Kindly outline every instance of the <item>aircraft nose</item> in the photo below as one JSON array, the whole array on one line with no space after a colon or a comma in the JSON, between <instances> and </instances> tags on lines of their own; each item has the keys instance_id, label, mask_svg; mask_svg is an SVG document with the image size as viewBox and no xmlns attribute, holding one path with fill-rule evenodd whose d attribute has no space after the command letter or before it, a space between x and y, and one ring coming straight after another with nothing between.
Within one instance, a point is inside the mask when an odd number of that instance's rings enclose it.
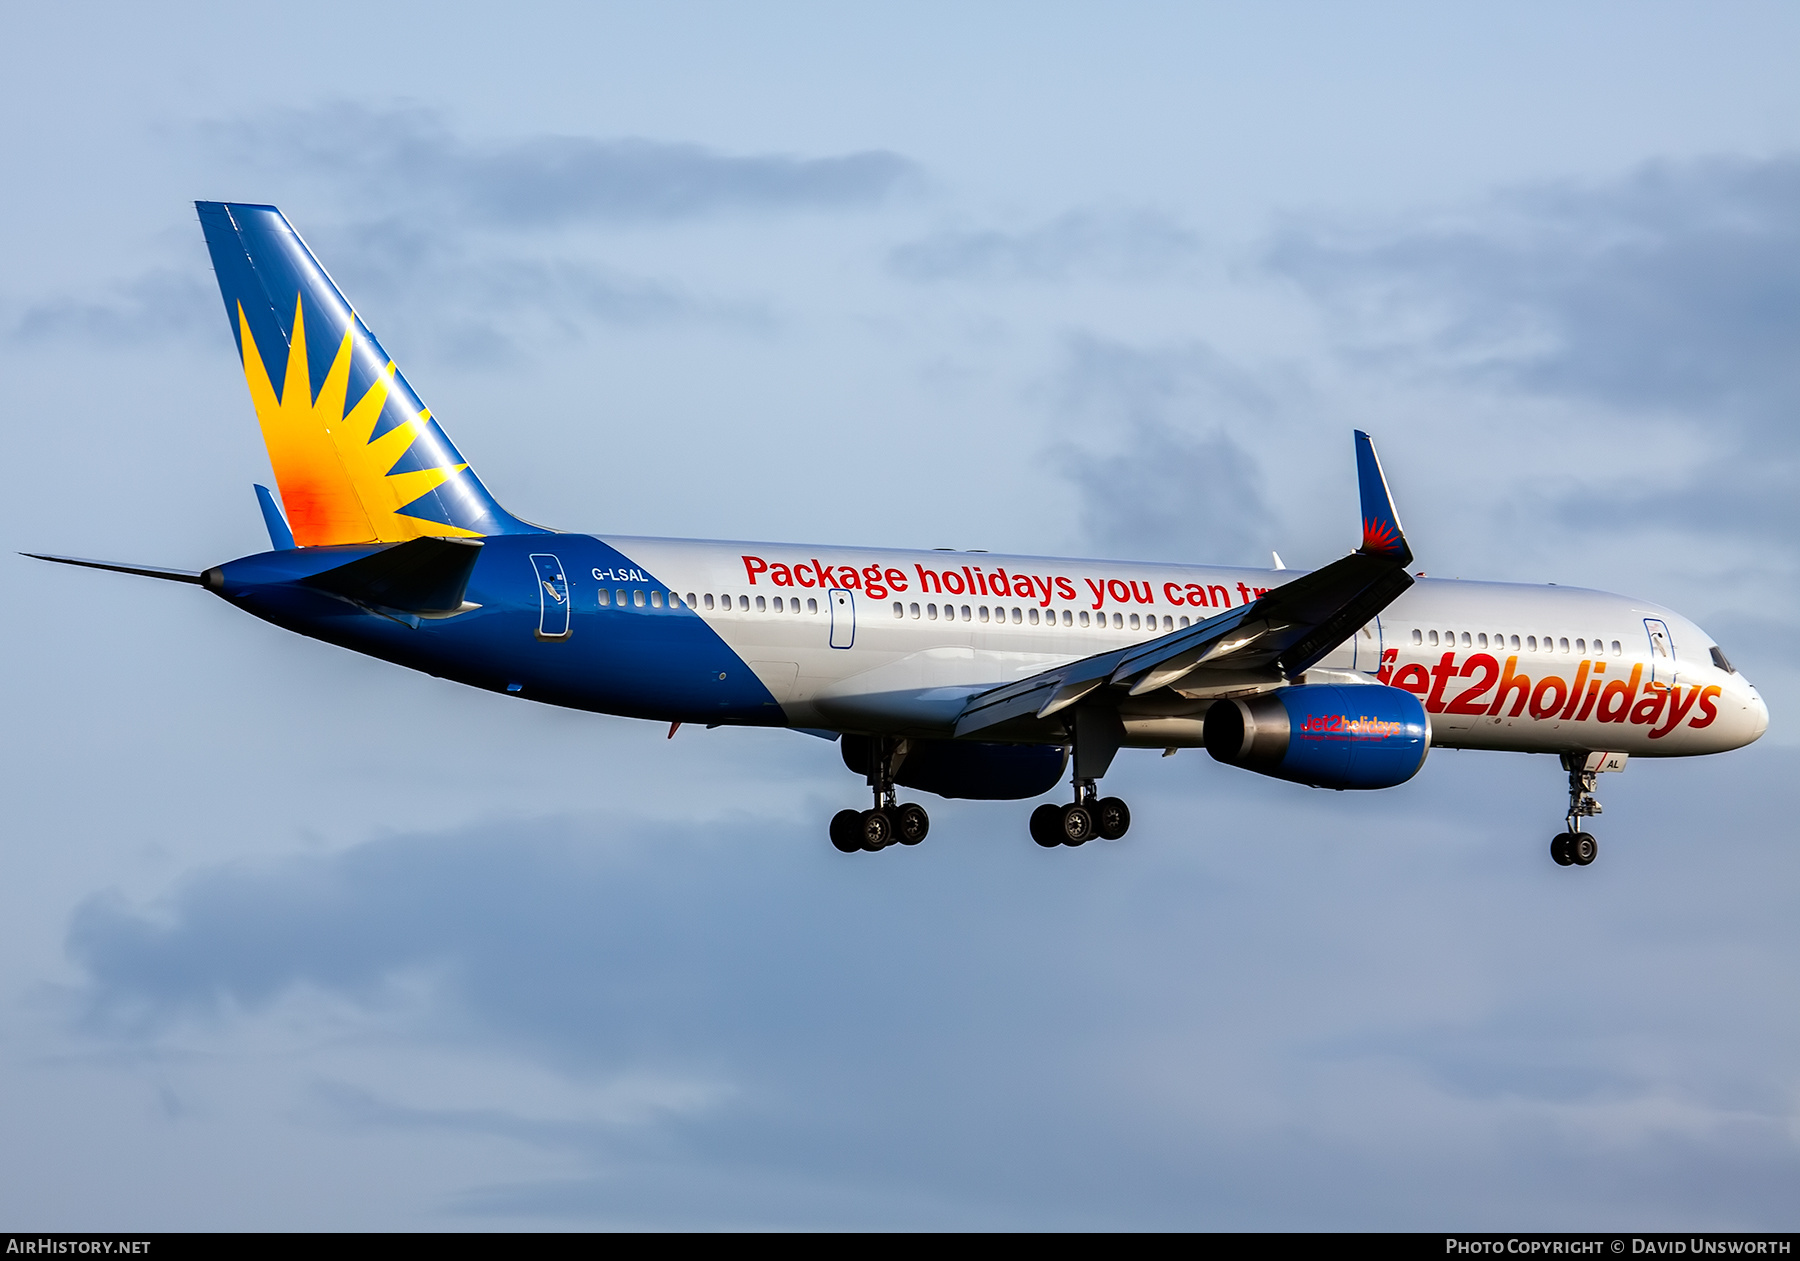
<instances>
[{"instance_id":1,"label":"aircraft nose","mask_svg":"<svg viewBox=\"0 0 1800 1261\"><path fill-rule=\"evenodd\" d=\"M1766 704L1753 686L1750 690L1750 710L1752 722L1750 741L1758 739L1767 731L1769 723L1769 714Z\"/></svg>"}]
</instances>

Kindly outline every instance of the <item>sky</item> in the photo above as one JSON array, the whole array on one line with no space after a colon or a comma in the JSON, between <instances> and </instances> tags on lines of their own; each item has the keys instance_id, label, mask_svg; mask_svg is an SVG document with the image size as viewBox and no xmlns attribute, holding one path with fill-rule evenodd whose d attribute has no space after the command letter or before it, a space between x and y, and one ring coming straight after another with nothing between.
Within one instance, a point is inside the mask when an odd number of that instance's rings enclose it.
<instances>
[{"instance_id":1,"label":"sky","mask_svg":"<svg viewBox=\"0 0 1800 1261\"><path fill-rule=\"evenodd\" d=\"M187 587L5 559L5 723L0 725L0 1226L9 1229L1794 1229L1800 1169L1800 774L1796 477L1800 470L1800 11L1779 4L1262 5L342 5L285 10L219 4L11 6L0 56L0 485L4 546L196 569L267 546L250 486L270 477L191 203L198 198L279 203L506 508L565 530L1257 564L1323 564L1355 541L1351 429L1375 435L1420 567L1438 575L1593 586L1671 605L1704 625L1771 704L1771 731L1749 750L1604 776L1595 866L1554 867L1564 776L1550 758L1438 750L1413 782L1378 794L1323 794L1183 754L1123 753L1105 783L1134 810L1126 841L1043 852L1026 835L1027 803L937 802L923 846L846 857L826 843L826 820L866 792L826 742L788 731L681 731L480 694L277 631Z\"/></svg>"}]
</instances>

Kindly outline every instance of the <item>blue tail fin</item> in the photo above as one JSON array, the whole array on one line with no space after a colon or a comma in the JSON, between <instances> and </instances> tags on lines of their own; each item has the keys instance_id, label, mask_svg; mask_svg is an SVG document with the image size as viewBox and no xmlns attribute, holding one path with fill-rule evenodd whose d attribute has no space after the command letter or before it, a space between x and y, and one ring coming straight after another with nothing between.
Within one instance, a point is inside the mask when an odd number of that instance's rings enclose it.
<instances>
[{"instance_id":1,"label":"blue tail fin","mask_svg":"<svg viewBox=\"0 0 1800 1261\"><path fill-rule=\"evenodd\" d=\"M423 536L463 536L542 532L510 515L494 500L295 231L274 206L198 202L199 215L294 540L300 546L372 542L400 542Z\"/></svg>"}]
</instances>

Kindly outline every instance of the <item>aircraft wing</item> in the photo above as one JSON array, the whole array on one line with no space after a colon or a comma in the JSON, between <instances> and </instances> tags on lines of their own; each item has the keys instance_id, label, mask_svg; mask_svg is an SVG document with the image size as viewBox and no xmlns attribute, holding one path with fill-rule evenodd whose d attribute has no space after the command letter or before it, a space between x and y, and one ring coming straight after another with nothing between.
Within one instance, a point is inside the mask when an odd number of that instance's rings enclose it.
<instances>
[{"instance_id":1,"label":"aircraft wing","mask_svg":"<svg viewBox=\"0 0 1800 1261\"><path fill-rule=\"evenodd\" d=\"M1021 720L1046 723L1059 711L1080 702L1115 706L1127 698L1182 684L1204 687L1206 676L1265 672L1272 681L1295 676L1320 660L1405 591L1414 581L1405 568L1414 559L1399 525L1380 464L1367 433L1355 434L1364 531L1362 547L1348 556L1272 590L1250 604L1145 642L1088 657L970 697L956 723L955 736L970 737Z\"/></svg>"}]
</instances>

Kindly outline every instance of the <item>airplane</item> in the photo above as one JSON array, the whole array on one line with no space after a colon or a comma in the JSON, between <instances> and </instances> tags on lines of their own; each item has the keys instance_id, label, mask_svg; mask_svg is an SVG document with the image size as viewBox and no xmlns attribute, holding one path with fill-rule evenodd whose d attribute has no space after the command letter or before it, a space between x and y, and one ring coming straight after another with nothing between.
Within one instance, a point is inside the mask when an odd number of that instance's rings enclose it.
<instances>
[{"instance_id":1,"label":"airplane","mask_svg":"<svg viewBox=\"0 0 1800 1261\"><path fill-rule=\"evenodd\" d=\"M1435 579L1407 572L1414 561L1372 440L1353 434L1363 530L1357 549L1315 571L1165 564L957 552L565 533L525 522L501 507L282 213L274 205L195 203L280 496L254 486L272 547L198 572L27 552L34 558L193 584L282 628L457 682L529 701L664 723L790 728L831 740L874 795L871 808L839 810L827 833L845 854L920 843L930 826L924 807L897 799L900 787L947 798L1023 801L1050 793L1068 774L1071 800L1037 806L1027 831L1044 848L1123 838L1131 823L1127 803L1098 789L1120 749L1204 749L1219 762L1300 785L1338 790L1394 788L1416 776L1433 747L1555 754L1568 776L1568 808L1550 853L1565 868L1595 861L1596 779L1636 758L1698 756L1744 747L1768 729L1766 704L1698 624L1657 604L1584 588Z\"/></svg>"}]
</instances>

